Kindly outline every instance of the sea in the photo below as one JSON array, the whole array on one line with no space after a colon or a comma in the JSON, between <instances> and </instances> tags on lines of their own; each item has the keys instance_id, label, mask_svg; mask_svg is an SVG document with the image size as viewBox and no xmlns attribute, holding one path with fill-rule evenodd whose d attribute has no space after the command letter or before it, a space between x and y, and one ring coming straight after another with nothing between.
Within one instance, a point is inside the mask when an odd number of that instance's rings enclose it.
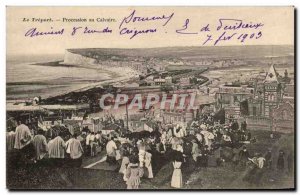
<instances>
[{"instance_id":1,"label":"sea","mask_svg":"<svg viewBox=\"0 0 300 195\"><path fill-rule=\"evenodd\" d=\"M49 55L27 56L7 56L6 65L6 100L29 100L37 96L44 98L66 93L71 91L80 89L86 87L91 84L111 79L110 75L106 72L92 68L60 65L52 66L47 64L47 62L63 61L64 55Z\"/></svg>"},{"instance_id":2,"label":"sea","mask_svg":"<svg viewBox=\"0 0 300 195\"><path fill-rule=\"evenodd\" d=\"M104 82L116 79L115 75L96 67L95 65L85 66L69 66L57 63L52 64L47 62L63 61L64 54L51 55L24 56L7 56L6 71L6 100L28 100L37 96L44 98L61 94L80 89L84 89L90 86L97 86ZM176 59L180 58L195 61L201 60L204 58L243 59L247 59L247 63L259 70L261 69L268 69L271 63L277 63L276 69L282 68L282 72L289 67L289 73L294 73L294 47L291 45L285 45L283 46L243 46L221 47L172 47L162 48L140 49L93 49L94 52L105 53L112 55L121 55L172 58Z\"/></svg>"}]
</instances>

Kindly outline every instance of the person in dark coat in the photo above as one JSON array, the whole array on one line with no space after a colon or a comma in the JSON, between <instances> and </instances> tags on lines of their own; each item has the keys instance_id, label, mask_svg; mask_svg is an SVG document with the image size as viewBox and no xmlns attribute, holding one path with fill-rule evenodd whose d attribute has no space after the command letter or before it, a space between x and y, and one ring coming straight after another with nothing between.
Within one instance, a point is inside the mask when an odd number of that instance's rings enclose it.
<instances>
[{"instance_id":1,"label":"person in dark coat","mask_svg":"<svg viewBox=\"0 0 300 195\"><path fill-rule=\"evenodd\" d=\"M238 132L235 131L232 135L231 139L233 144L233 147L236 147L239 141L239 136Z\"/></svg>"},{"instance_id":2,"label":"person in dark coat","mask_svg":"<svg viewBox=\"0 0 300 195\"><path fill-rule=\"evenodd\" d=\"M246 141L250 141L252 137L251 136L251 132L248 132L247 135L248 140Z\"/></svg>"},{"instance_id":3,"label":"person in dark coat","mask_svg":"<svg viewBox=\"0 0 300 195\"><path fill-rule=\"evenodd\" d=\"M252 159L249 159L249 162L251 162L247 167L245 176L244 176L243 180L257 186L261 185L261 180L265 171L264 168L264 164L265 160L260 153L256 153Z\"/></svg>"},{"instance_id":4,"label":"person in dark coat","mask_svg":"<svg viewBox=\"0 0 300 195\"><path fill-rule=\"evenodd\" d=\"M283 170L284 168L284 153L281 149L279 152L277 164L277 169L279 170Z\"/></svg>"},{"instance_id":5,"label":"person in dark coat","mask_svg":"<svg viewBox=\"0 0 300 195\"><path fill-rule=\"evenodd\" d=\"M247 125L246 121L243 121L241 125L241 129L242 131L246 131L247 129Z\"/></svg>"},{"instance_id":6,"label":"person in dark coat","mask_svg":"<svg viewBox=\"0 0 300 195\"><path fill-rule=\"evenodd\" d=\"M200 158L200 166L203 167L207 167L208 165L208 158L209 152L208 147L209 146L205 145Z\"/></svg>"},{"instance_id":7,"label":"person in dark coat","mask_svg":"<svg viewBox=\"0 0 300 195\"><path fill-rule=\"evenodd\" d=\"M235 121L231 124L231 128L233 131L237 131L239 129L239 125L237 121Z\"/></svg>"},{"instance_id":8,"label":"person in dark coat","mask_svg":"<svg viewBox=\"0 0 300 195\"><path fill-rule=\"evenodd\" d=\"M271 149L268 149L268 151L266 155L265 154L266 163L266 167L267 169L271 169L272 167L272 153Z\"/></svg>"},{"instance_id":9,"label":"person in dark coat","mask_svg":"<svg viewBox=\"0 0 300 195\"><path fill-rule=\"evenodd\" d=\"M239 160L241 167L245 167L249 157L250 157L249 153L246 147L247 146L243 146L243 148L239 153Z\"/></svg>"}]
</instances>

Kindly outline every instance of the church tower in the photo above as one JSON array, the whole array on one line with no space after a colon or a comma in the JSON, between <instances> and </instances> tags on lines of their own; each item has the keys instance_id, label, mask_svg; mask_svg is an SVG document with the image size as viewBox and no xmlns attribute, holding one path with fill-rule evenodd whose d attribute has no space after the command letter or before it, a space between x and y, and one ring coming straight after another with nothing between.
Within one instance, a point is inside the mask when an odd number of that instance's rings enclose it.
<instances>
[{"instance_id":1,"label":"church tower","mask_svg":"<svg viewBox=\"0 0 300 195\"><path fill-rule=\"evenodd\" d=\"M279 81L278 80L278 76L279 76L273 64L270 68L266 75L266 77L264 81L264 86L263 93L264 97L263 98L263 115L266 117L270 117L271 115L272 109L273 109L278 105L281 100L281 85Z\"/></svg>"}]
</instances>

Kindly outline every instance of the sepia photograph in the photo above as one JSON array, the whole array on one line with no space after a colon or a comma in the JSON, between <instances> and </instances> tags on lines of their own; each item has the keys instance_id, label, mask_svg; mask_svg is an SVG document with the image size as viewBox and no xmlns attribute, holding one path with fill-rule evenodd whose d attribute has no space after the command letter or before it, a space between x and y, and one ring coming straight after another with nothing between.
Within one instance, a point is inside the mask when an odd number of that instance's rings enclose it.
<instances>
[{"instance_id":1,"label":"sepia photograph","mask_svg":"<svg viewBox=\"0 0 300 195\"><path fill-rule=\"evenodd\" d=\"M294 7L114 7L37 7L7 6L6 11L7 34L6 42L6 185L9 190L208 190L295 190L295 162L296 118L295 94L296 84L294 32Z\"/></svg>"}]
</instances>

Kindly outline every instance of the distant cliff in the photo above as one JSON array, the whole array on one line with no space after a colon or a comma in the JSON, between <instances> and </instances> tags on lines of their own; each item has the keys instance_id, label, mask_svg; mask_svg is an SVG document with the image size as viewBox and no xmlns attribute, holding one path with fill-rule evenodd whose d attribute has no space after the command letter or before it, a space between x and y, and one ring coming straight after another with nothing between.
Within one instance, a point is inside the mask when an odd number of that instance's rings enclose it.
<instances>
[{"instance_id":1,"label":"distant cliff","mask_svg":"<svg viewBox=\"0 0 300 195\"><path fill-rule=\"evenodd\" d=\"M87 57L83 55L74 53L71 51L67 49L65 52L64 59L63 63L65 64L69 64L73 65L73 64L77 65L88 64L95 64L96 62L97 61L93 58Z\"/></svg>"}]
</instances>

